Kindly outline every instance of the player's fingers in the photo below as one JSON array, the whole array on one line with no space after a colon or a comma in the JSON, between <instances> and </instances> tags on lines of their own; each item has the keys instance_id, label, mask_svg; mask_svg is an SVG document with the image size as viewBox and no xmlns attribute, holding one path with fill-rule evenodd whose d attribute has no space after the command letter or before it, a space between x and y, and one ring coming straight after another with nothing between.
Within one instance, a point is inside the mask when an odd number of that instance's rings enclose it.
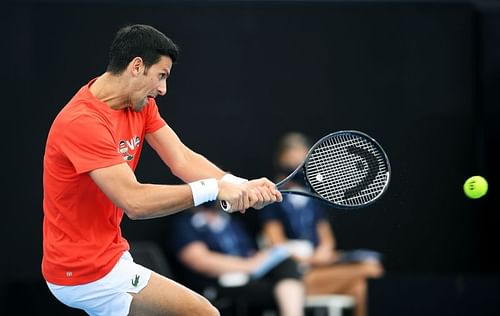
<instances>
[{"instance_id":1,"label":"player's fingers","mask_svg":"<svg viewBox=\"0 0 500 316\"><path fill-rule=\"evenodd\" d=\"M270 188L274 188L276 187L274 183L268 179L264 177L258 179L259 184L269 188L272 189Z\"/></svg>"},{"instance_id":2,"label":"player's fingers","mask_svg":"<svg viewBox=\"0 0 500 316\"><path fill-rule=\"evenodd\" d=\"M250 206L250 196L249 192L245 190L244 192L243 190L243 205L242 209L245 210L249 208Z\"/></svg>"},{"instance_id":3,"label":"player's fingers","mask_svg":"<svg viewBox=\"0 0 500 316\"><path fill-rule=\"evenodd\" d=\"M273 191L275 197L277 202L282 202L283 200L282 193L278 190L275 188Z\"/></svg>"},{"instance_id":4,"label":"player's fingers","mask_svg":"<svg viewBox=\"0 0 500 316\"><path fill-rule=\"evenodd\" d=\"M275 201L275 197L274 196L270 190L266 188L265 188L258 190L258 191L260 195L261 199L260 203L262 204L263 203L273 202Z\"/></svg>"},{"instance_id":5,"label":"player's fingers","mask_svg":"<svg viewBox=\"0 0 500 316\"><path fill-rule=\"evenodd\" d=\"M237 203L237 208L236 206L235 211L240 211L240 212L244 209L243 206L244 202L243 201L244 198L242 193L241 193L238 198Z\"/></svg>"},{"instance_id":6,"label":"player's fingers","mask_svg":"<svg viewBox=\"0 0 500 316\"><path fill-rule=\"evenodd\" d=\"M252 190L253 196L252 207L259 209L264 202L269 198L268 194L267 194L261 190Z\"/></svg>"},{"instance_id":7,"label":"player's fingers","mask_svg":"<svg viewBox=\"0 0 500 316\"><path fill-rule=\"evenodd\" d=\"M251 206L252 206L256 203L258 203L259 197L259 196L256 189L253 189L249 190L249 201Z\"/></svg>"},{"instance_id":8,"label":"player's fingers","mask_svg":"<svg viewBox=\"0 0 500 316\"><path fill-rule=\"evenodd\" d=\"M246 212L245 211L248 207L249 203L248 198L248 194L246 190L242 190L239 195L238 202L238 207L234 209L242 213Z\"/></svg>"},{"instance_id":9,"label":"player's fingers","mask_svg":"<svg viewBox=\"0 0 500 316\"><path fill-rule=\"evenodd\" d=\"M282 201L282 197L281 193L277 188L274 183L266 181L264 184L264 187L268 193L269 194L273 196L272 202L280 201L280 202Z\"/></svg>"},{"instance_id":10,"label":"player's fingers","mask_svg":"<svg viewBox=\"0 0 500 316\"><path fill-rule=\"evenodd\" d=\"M239 205L240 205L238 209L239 212L243 214L246 212L246 208L244 206L244 199L242 196L241 199L239 201Z\"/></svg>"},{"instance_id":11,"label":"player's fingers","mask_svg":"<svg viewBox=\"0 0 500 316\"><path fill-rule=\"evenodd\" d=\"M274 202L280 199L281 199L281 194L279 190L274 186L270 187L265 187L266 192L271 196L273 200L272 201Z\"/></svg>"},{"instance_id":12,"label":"player's fingers","mask_svg":"<svg viewBox=\"0 0 500 316\"><path fill-rule=\"evenodd\" d=\"M260 204L256 206L253 208L260 209L261 209L266 206L279 200L278 199L275 195L274 195L272 191L267 188L264 187L264 188L261 187L259 191L261 195L262 199L259 203Z\"/></svg>"}]
</instances>

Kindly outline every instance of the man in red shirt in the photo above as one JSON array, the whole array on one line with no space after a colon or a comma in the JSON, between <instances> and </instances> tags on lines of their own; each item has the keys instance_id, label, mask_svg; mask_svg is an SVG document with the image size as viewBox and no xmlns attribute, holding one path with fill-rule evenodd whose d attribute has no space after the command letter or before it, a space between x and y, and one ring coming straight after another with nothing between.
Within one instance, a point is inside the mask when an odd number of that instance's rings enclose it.
<instances>
[{"instance_id":1,"label":"man in red shirt","mask_svg":"<svg viewBox=\"0 0 500 316\"><path fill-rule=\"evenodd\" d=\"M204 157L186 147L159 114L154 98L166 94L168 78L178 54L177 46L161 32L148 25L131 25L118 30L110 50L110 60L105 73L83 86L60 112L52 124L47 140L44 159L44 207L42 273L52 293L66 305L85 310L89 315L218 315L217 310L201 296L177 283L134 263L128 251L128 242L121 236L120 223L124 213L131 219L144 219L165 216L216 199L228 201L234 211L244 212L248 207L258 208L283 199L272 182L264 178L248 181L226 173ZM144 141L148 142L174 174L188 184L182 185L165 185L145 184L138 182L134 174Z\"/></svg>"}]
</instances>

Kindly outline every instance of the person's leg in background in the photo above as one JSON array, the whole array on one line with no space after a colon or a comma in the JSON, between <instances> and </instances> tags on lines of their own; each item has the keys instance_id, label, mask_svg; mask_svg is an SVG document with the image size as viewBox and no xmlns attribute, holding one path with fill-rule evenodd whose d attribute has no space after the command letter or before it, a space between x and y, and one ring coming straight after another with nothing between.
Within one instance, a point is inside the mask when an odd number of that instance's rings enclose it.
<instances>
[{"instance_id":1,"label":"person's leg in background","mask_svg":"<svg viewBox=\"0 0 500 316\"><path fill-rule=\"evenodd\" d=\"M346 264L340 264L329 266L312 268L304 277L304 282L307 295L314 295L337 294L349 295L353 297L356 303L355 310L355 316L367 316L367 278L379 278L383 273L383 267L377 262L362 262L364 263Z\"/></svg>"},{"instance_id":2,"label":"person's leg in background","mask_svg":"<svg viewBox=\"0 0 500 316\"><path fill-rule=\"evenodd\" d=\"M272 280L275 285L274 288L274 292L280 313L283 316L300 316L304 315L305 292L305 288L303 280L303 275L299 266L295 260L288 258L273 269L269 273L266 277Z\"/></svg>"},{"instance_id":3,"label":"person's leg in background","mask_svg":"<svg viewBox=\"0 0 500 316\"><path fill-rule=\"evenodd\" d=\"M274 292L280 312L280 316L302 316L304 313L304 294L305 292L303 283L301 280L293 279L283 279L276 284L274 288Z\"/></svg>"}]
</instances>

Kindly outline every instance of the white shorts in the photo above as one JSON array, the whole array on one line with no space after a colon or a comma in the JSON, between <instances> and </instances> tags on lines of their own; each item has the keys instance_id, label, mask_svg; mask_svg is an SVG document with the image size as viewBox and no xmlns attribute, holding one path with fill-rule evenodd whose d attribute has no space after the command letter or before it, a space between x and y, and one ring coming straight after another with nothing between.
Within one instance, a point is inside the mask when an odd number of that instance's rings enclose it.
<instances>
[{"instance_id":1,"label":"white shorts","mask_svg":"<svg viewBox=\"0 0 500 316\"><path fill-rule=\"evenodd\" d=\"M124 316L128 315L132 299L131 293L139 293L147 284L151 275L151 270L135 263L130 253L126 251L113 268L107 275L100 279L86 284L70 286L63 286L52 284L47 282L48 287L54 296L63 303L71 307L81 309L93 316Z\"/></svg>"}]
</instances>

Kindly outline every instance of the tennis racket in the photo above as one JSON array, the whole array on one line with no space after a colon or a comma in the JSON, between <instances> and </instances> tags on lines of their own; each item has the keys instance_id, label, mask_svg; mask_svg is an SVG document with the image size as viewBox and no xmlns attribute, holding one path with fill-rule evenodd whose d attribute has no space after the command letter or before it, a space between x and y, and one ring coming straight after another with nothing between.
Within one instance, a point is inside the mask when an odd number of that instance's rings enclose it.
<instances>
[{"instance_id":1,"label":"tennis racket","mask_svg":"<svg viewBox=\"0 0 500 316\"><path fill-rule=\"evenodd\" d=\"M346 130L329 134L317 141L310 149L301 165L297 167L294 171L276 185L281 194L298 194L318 199L336 208L347 209L361 208L374 202L381 197L388 187L390 180L391 168L387 155L379 143L365 133L354 130ZM298 173L302 174L306 183L305 187L289 189L284 188L285 184L295 177ZM232 206L226 201L221 201L222 210L229 211Z\"/></svg>"}]
</instances>

